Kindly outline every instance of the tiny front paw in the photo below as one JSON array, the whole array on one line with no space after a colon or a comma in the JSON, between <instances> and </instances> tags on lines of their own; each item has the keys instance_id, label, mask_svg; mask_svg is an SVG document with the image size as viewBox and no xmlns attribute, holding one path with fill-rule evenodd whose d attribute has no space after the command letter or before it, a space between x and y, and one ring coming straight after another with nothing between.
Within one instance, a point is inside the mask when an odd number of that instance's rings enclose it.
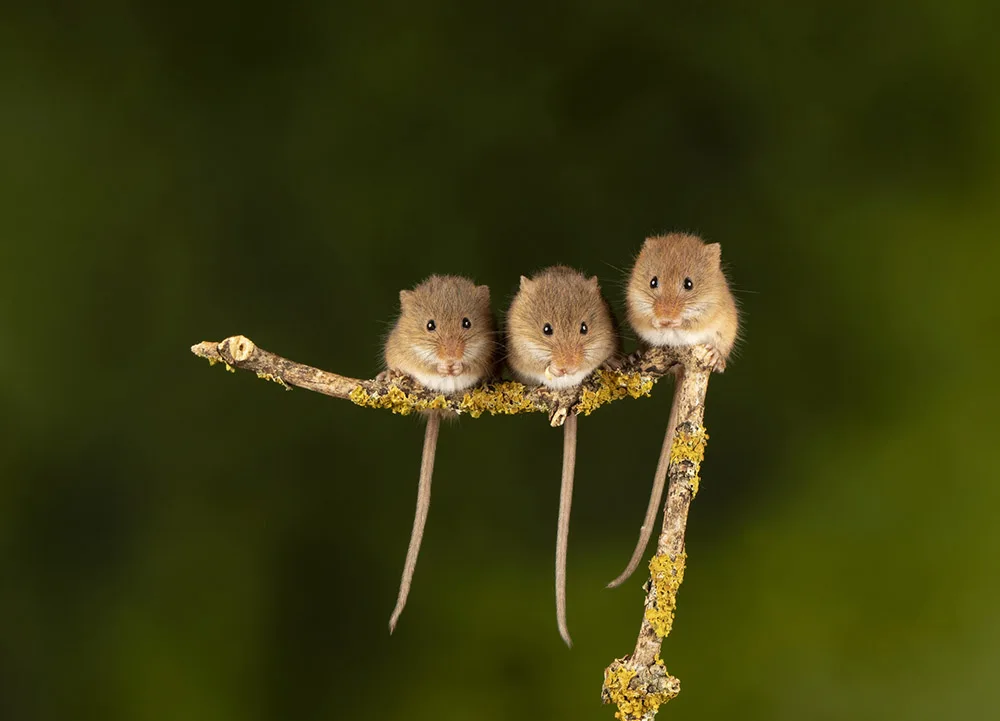
<instances>
[{"instance_id":1,"label":"tiny front paw","mask_svg":"<svg viewBox=\"0 0 1000 721\"><path fill-rule=\"evenodd\" d=\"M708 346L708 352L706 355L706 362L713 371L721 373L724 372L726 365L726 358L713 346Z\"/></svg>"},{"instance_id":2,"label":"tiny front paw","mask_svg":"<svg viewBox=\"0 0 1000 721\"><path fill-rule=\"evenodd\" d=\"M616 354L604 362L599 368L603 370L616 371L622 368L626 360Z\"/></svg>"}]
</instances>

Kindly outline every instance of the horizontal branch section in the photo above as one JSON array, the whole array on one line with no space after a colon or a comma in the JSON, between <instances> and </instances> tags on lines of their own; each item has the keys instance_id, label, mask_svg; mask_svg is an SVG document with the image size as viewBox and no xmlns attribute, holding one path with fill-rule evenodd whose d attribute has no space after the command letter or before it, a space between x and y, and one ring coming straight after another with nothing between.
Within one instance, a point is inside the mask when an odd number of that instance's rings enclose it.
<instances>
[{"instance_id":1,"label":"horizontal branch section","mask_svg":"<svg viewBox=\"0 0 1000 721\"><path fill-rule=\"evenodd\" d=\"M655 382L681 364L689 365L701 361L703 352L692 358L693 349L652 348L629 356L614 369L603 368L595 371L579 388L556 392L543 386L527 386L515 381L499 381L484 384L460 393L446 395L427 389L410 377L394 373L381 374L377 379L364 380L343 376L289 360L261 348L244 336L232 336L220 342L202 342L191 347L191 352L213 364L220 362L230 371L237 369L255 372L258 377L277 383L288 389L296 387L351 401L360 406L387 409L399 414L438 409L471 416L547 412L552 426L561 426L569 413L588 415L604 404L628 397L637 398L650 395Z\"/></svg>"}]
</instances>

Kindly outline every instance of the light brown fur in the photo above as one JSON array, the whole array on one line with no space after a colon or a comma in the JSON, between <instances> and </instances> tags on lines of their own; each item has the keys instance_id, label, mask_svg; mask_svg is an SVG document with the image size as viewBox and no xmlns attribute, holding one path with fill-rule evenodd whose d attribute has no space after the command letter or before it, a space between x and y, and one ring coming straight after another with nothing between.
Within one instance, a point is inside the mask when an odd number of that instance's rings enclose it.
<instances>
[{"instance_id":1,"label":"light brown fur","mask_svg":"<svg viewBox=\"0 0 1000 721\"><path fill-rule=\"evenodd\" d=\"M627 288L627 311L629 322L645 344L657 346L684 346L702 344L708 346L713 367L718 373L724 370L737 338L739 319L738 310L721 266L721 247L717 244L706 244L696 236L684 233L647 238L634 264ZM637 545L625 570L607 586L616 587L629 578L640 563L651 536L664 490L678 411L676 391L683 379L683 369L676 371L674 397L649 502ZM650 284L656 277L656 288ZM690 280L690 289L684 286Z\"/></svg>"},{"instance_id":2,"label":"light brown fur","mask_svg":"<svg viewBox=\"0 0 1000 721\"><path fill-rule=\"evenodd\" d=\"M410 291L400 291L401 313L386 342L384 357L389 370L413 376L424 385L444 393L459 392L486 379L495 370L496 358L495 326L490 309L489 289L463 277L434 275ZM390 619L389 626L391 634L403 610L410 590L430 504L432 475L441 414L431 411L427 417L415 516L396 605ZM432 331L427 328L430 321L435 325Z\"/></svg>"},{"instance_id":3,"label":"light brown fur","mask_svg":"<svg viewBox=\"0 0 1000 721\"><path fill-rule=\"evenodd\" d=\"M571 388L611 358L620 345L608 305L603 297L596 277L588 278L578 271L562 266L556 266L543 270L531 279L522 276L520 288L507 314L507 344L509 365L516 376L528 383L540 383L553 388ZM564 424L563 459L557 537L555 585L556 589L557 623L560 635L568 646L572 645L566 618L566 562L576 453L577 417L570 413ZM551 335L543 332L547 323L551 328Z\"/></svg>"}]
</instances>

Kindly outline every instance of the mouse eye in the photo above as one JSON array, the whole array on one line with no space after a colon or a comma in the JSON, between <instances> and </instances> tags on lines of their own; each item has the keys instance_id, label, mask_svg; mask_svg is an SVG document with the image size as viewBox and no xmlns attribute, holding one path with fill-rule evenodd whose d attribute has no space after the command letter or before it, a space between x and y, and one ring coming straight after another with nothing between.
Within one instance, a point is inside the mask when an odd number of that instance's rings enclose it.
<instances>
[{"instance_id":1,"label":"mouse eye","mask_svg":"<svg viewBox=\"0 0 1000 721\"><path fill-rule=\"evenodd\" d=\"M553 329L551 325L552 324L546 323L543 327L543 333L548 336L552 335L553 333Z\"/></svg>"},{"instance_id":2,"label":"mouse eye","mask_svg":"<svg viewBox=\"0 0 1000 721\"><path fill-rule=\"evenodd\" d=\"M650 288L654 289L658 288L659 283L658 282L658 277L654 276L650 281Z\"/></svg>"},{"instance_id":3,"label":"mouse eye","mask_svg":"<svg viewBox=\"0 0 1000 721\"><path fill-rule=\"evenodd\" d=\"M693 281L689 278L685 278L683 284L684 289L687 290L692 290L693 288Z\"/></svg>"},{"instance_id":4,"label":"mouse eye","mask_svg":"<svg viewBox=\"0 0 1000 721\"><path fill-rule=\"evenodd\" d=\"M463 318L462 321L462 328L467 329L471 328L472 323L471 322L468 318Z\"/></svg>"},{"instance_id":5,"label":"mouse eye","mask_svg":"<svg viewBox=\"0 0 1000 721\"><path fill-rule=\"evenodd\" d=\"M431 332L435 331L436 327L435 321L433 320L429 320L426 325L427 331Z\"/></svg>"},{"instance_id":6,"label":"mouse eye","mask_svg":"<svg viewBox=\"0 0 1000 721\"><path fill-rule=\"evenodd\" d=\"M587 326L586 322L582 322L580 328L580 333L584 335L587 334L588 330L588 326Z\"/></svg>"}]
</instances>

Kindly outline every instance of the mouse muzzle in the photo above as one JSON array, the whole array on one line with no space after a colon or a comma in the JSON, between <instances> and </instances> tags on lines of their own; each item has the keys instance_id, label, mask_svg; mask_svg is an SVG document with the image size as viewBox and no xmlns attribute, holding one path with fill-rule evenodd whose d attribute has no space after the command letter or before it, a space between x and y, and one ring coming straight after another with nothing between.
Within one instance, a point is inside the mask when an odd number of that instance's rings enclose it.
<instances>
[{"instance_id":1,"label":"mouse muzzle","mask_svg":"<svg viewBox=\"0 0 1000 721\"><path fill-rule=\"evenodd\" d=\"M465 342L460 339L453 342L442 344L437 353L438 358L437 369L438 374L444 377L461 375L464 370L464 362Z\"/></svg>"},{"instance_id":2,"label":"mouse muzzle","mask_svg":"<svg viewBox=\"0 0 1000 721\"><path fill-rule=\"evenodd\" d=\"M549 364L545 370L545 377L550 380L568 375L573 375L579 371L582 360L582 352L575 350L571 351L561 352L554 353Z\"/></svg>"},{"instance_id":3,"label":"mouse muzzle","mask_svg":"<svg viewBox=\"0 0 1000 721\"><path fill-rule=\"evenodd\" d=\"M654 329L664 329L677 328L681 327L682 321L680 304L663 298L659 298L652 304L652 316L650 323Z\"/></svg>"}]
</instances>

